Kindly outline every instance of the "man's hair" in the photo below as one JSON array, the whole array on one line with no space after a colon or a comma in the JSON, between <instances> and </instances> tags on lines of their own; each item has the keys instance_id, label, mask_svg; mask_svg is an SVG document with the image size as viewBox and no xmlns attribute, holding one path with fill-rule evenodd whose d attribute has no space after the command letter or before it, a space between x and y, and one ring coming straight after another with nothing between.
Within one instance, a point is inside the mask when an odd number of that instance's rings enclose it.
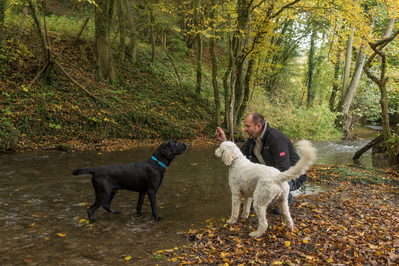
<instances>
[{"instance_id":1,"label":"man's hair","mask_svg":"<svg viewBox=\"0 0 399 266\"><path fill-rule=\"evenodd\" d=\"M265 120L263 116L259 113L253 113L252 116L252 123L253 121L254 125L257 125L259 122L263 128L265 125Z\"/></svg>"}]
</instances>

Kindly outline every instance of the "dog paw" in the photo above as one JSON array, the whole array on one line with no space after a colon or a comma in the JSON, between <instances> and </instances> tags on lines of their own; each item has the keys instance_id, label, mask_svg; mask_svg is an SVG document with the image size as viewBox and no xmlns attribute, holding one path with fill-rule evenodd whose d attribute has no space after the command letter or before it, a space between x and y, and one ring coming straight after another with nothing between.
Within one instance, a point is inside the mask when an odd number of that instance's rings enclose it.
<instances>
[{"instance_id":1,"label":"dog paw","mask_svg":"<svg viewBox=\"0 0 399 266\"><path fill-rule=\"evenodd\" d=\"M229 224L233 224L236 223L236 220L232 220L231 219L227 220L228 225Z\"/></svg>"}]
</instances>

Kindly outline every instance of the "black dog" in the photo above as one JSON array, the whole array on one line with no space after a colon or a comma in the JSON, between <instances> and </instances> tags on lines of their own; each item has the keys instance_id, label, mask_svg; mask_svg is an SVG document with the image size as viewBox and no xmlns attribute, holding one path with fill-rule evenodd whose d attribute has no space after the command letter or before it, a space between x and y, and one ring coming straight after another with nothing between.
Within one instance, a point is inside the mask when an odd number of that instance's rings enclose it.
<instances>
[{"instance_id":1,"label":"black dog","mask_svg":"<svg viewBox=\"0 0 399 266\"><path fill-rule=\"evenodd\" d=\"M180 143L170 140L162 143L153 154L153 156L143 161L137 162L133 164L121 165L113 165L97 167L93 167L78 169L73 172L74 175L86 174L89 173L93 175L92 180L96 198L94 203L87 211L90 222L95 222L93 216L94 212L101 206L110 213L114 213L110 206L112 200L119 189L124 189L139 192L138 204L136 209L137 213L141 215L141 210L146 192L149 198L152 210L152 214L156 220L159 220L156 203L156 194L162 182L166 168L176 156L185 152L188 147L186 143Z\"/></svg>"}]
</instances>

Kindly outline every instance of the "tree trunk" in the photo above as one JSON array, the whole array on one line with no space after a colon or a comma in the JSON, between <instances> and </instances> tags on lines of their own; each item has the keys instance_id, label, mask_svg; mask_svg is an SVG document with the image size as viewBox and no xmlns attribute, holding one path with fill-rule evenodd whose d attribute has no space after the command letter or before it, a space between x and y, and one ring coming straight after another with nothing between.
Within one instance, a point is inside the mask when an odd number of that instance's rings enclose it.
<instances>
[{"instance_id":1,"label":"tree trunk","mask_svg":"<svg viewBox=\"0 0 399 266\"><path fill-rule=\"evenodd\" d=\"M197 33L196 34L196 41L197 47L196 45L197 54L196 65L197 63L196 70L196 92L199 96L201 92L202 80L202 56L203 50L202 37L200 33L199 32L199 27L201 18L200 5L200 0L194 0L194 11L193 16L194 28Z\"/></svg>"},{"instance_id":2,"label":"tree trunk","mask_svg":"<svg viewBox=\"0 0 399 266\"><path fill-rule=\"evenodd\" d=\"M151 45L151 67L153 68L155 64L155 58L156 50L155 52L156 47L155 42L156 42L155 23L155 19L152 8L149 9L150 13L150 27Z\"/></svg>"},{"instance_id":3,"label":"tree trunk","mask_svg":"<svg viewBox=\"0 0 399 266\"><path fill-rule=\"evenodd\" d=\"M124 19L122 5L122 1L124 0L117 0L118 6L118 18L120 33L120 46L122 57L122 61L124 60L125 56L125 51L126 47L125 40L125 32Z\"/></svg>"},{"instance_id":4,"label":"tree trunk","mask_svg":"<svg viewBox=\"0 0 399 266\"><path fill-rule=\"evenodd\" d=\"M246 76L247 68L247 60L243 60L243 56L239 57L238 56L240 55L241 48L237 47L237 51L235 54L237 58L236 63L237 66L236 71L237 75L235 87L235 99L234 122L234 129L239 123L241 118L238 117L241 106L242 105L245 93L245 87L244 80Z\"/></svg>"},{"instance_id":5,"label":"tree trunk","mask_svg":"<svg viewBox=\"0 0 399 266\"><path fill-rule=\"evenodd\" d=\"M384 38L376 43L368 43L374 52L367 61L365 65L364 69L368 77L372 80L379 86L381 94L380 102L382 111L382 121L384 140L386 141L390 140L392 135L389 123L389 115L388 98L387 94L386 85L388 78L386 75L387 61L385 52L382 51L384 47L390 43L399 33L399 30L392 35L392 36L388 38ZM397 152L399 143L395 142L395 143L387 145L387 149L389 156L389 164L393 165L398 163L398 157ZM371 62L374 60L377 55L381 57L381 69L379 78L372 73L370 69ZM388 29L391 25L389 22Z\"/></svg>"},{"instance_id":6,"label":"tree trunk","mask_svg":"<svg viewBox=\"0 0 399 266\"><path fill-rule=\"evenodd\" d=\"M382 142L384 139L383 135L380 135L371 141L365 146L361 148L361 149L356 152L352 159L354 160L358 160L361 156L363 154L368 150L378 144Z\"/></svg>"},{"instance_id":7,"label":"tree trunk","mask_svg":"<svg viewBox=\"0 0 399 266\"><path fill-rule=\"evenodd\" d=\"M234 88L231 89L231 94L234 90L234 110L230 110L230 114L234 116L229 117L232 121L233 129L235 129L241 118L238 117L241 106L244 98L245 93L245 89L244 80L246 75L248 61L243 53L244 48L248 45L249 41L249 37L242 34L242 32L246 29L249 17L250 2L243 0L239 0L237 3L237 13L238 15L236 24L236 28L232 37L232 41L231 46L234 58L232 62L236 66L232 65L233 70L232 75L232 79L234 72L234 84L230 84L230 86L234 85ZM250 75L248 78L251 79Z\"/></svg>"},{"instance_id":8,"label":"tree trunk","mask_svg":"<svg viewBox=\"0 0 399 266\"><path fill-rule=\"evenodd\" d=\"M23 18L19 26L18 30L18 34L17 38L19 42L21 38L21 35L23 31L26 21L27 17L28 9L26 6L23 10L23 16L22 16Z\"/></svg>"},{"instance_id":9,"label":"tree trunk","mask_svg":"<svg viewBox=\"0 0 399 266\"><path fill-rule=\"evenodd\" d=\"M137 37L136 24L132 7L131 0L126 0L126 5L128 22L129 32L129 36L130 40L128 49L131 54L133 64L137 63L136 62L137 41Z\"/></svg>"},{"instance_id":10,"label":"tree trunk","mask_svg":"<svg viewBox=\"0 0 399 266\"><path fill-rule=\"evenodd\" d=\"M213 20L214 20L214 13L213 8L210 13L211 26L212 30L212 36L210 36L209 41L211 58L212 66L212 83L214 92L215 106L215 121L218 127L222 126L221 125L220 120L220 98L217 80L217 66L215 50L215 32ZM214 3L212 3L213 7Z\"/></svg>"},{"instance_id":11,"label":"tree trunk","mask_svg":"<svg viewBox=\"0 0 399 266\"><path fill-rule=\"evenodd\" d=\"M229 131L229 112L230 114L229 106L231 106L227 103L229 103L229 88L228 79L231 73L232 66L231 61L230 59L229 61L229 65L223 77L224 98L225 102L225 117L224 121L226 124L227 131Z\"/></svg>"},{"instance_id":12,"label":"tree trunk","mask_svg":"<svg viewBox=\"0 0 399 266\"><path fill-rule=\"evenodd\" d=\"M312 105L315 97L315 94L314 89L312 85L313 77L315 66L314 53L315 55L315 45L316 31L314 30L313 29L311 37L309 54L308 59L308 66L307 85L307 91L308 95L307 100L307 106L309 109Z\"/></svg>"},{"instance_id":13,"label":"tree trunk","mask_svg":"<svg viewBox=\"0 0 399 266\"><path fill-rule=\"evenodd\" d=\"M353 38L351 35L348 39L347 44L347 48L345 62L345 66L343 78L343 83L341 91L341 97L336 111L340 113L337 117L335 121L336 126L338 127L342 127L342 123L343 115L342 117L343 106L344 100L345 100L349 85L350 72L351 62L352 52L353 42Z\"/></svg>"},{"instance_id":14,"label":"tree trunk","mask_svg":"<svg viewBox=\"0 0 399 266\"><path fill-rule=\"evenodd\" d=\"M7 0L1 0L0 3L0 44L5 37L3 30L4 23L5 19L6 1Z\"/></svg>"},{"instance_id":15,"label":"tree trunk","mask_svg":"<svg viewBox=\"0 0 399 266\"><path fill-rule=\"evenodd\" d=\"M110 25L112 18L113 12L113 8L114 0L99 0L96 7L95 22L95 35L97 50L97 62L99 69L99 76L105 80L109 80L113 78L114 73L112 65L112 59L110 43Z\"/></svg>"},{"instance_id":16,"label":"tree trunk","mask_svg":"<svg viewBox=\"0 0 399 266\"><path fill-rule=\"evenodd\" d=\"M240 122L245 113L246 110L249 104L250 90L250 82L252 75L255 62L255 56L253 55L249 61L245 77L243 86L244 88L244 92L242 101L240 102L240 106L238 112L237 111L236 125L239 125Z\"/></svg>"},{"instance_id":17,"label":"tree trunk","mask_svg":"<svg viewBox=\"0 0 399 266\"><path fill-rule=\"evenodd\" d=\"M235 57L234 50L233 40L231 31L229 31L229 42L230 58L232 69L230 85L230 93L231 97L230 101L229 114L228 120L229 128L228 140L233 141L234 141L234 115L235 93L235 88L237 77L237 58ZM231 28L231 19L229 15L229 22Z\"/></svg>"},{"instance_id":18,"label":"tree trunk","mask_svg":"<svg viewBox=\"0 0 399 266\"><path fill-rule=\"evenodd\" d=\"M172 58L167 51L166 46L166 40L164 43L161 39L160 41L165 52L165 53L171 62L174 68L176 76L177 76L179 82L180 90L181 88L183 102L186 103L186 99L183 86L181 80L181 79L176 66Z\"/></svg>"},{"instance_id":19,"label":"tree trunk","mask_svg":"<svg viewBox=\"0 0 399 266\"><path fill-rule=\"evenodd\" d=\"M365 60L365 54L363 50L363 47L361 47L360 50L356 64L353 76L350 85L349 91L348 91L343 103L343 119L341 132L347 137L351 135L351 131L353 130L351 127L352 123L350 122L352 121L351 116L349 112L353 98L358 86L362 72L363 72L363 67Z\"/></svg>"},{"instance_id":20,"label":"tree trunk","mask_svg":"<svg viewBox=\"0 0 399 266\"><path fill-rule=\"evenodd\" d=\"M329 105L331 112L334 112L335 110L334 106L338 90L339 90L338 81L339 83L338 77L339 79L339 75L340 61L341 51L338 51L337 54L337 61L334 67L334 78L331 96L330 95Z\"/></svg>"},{"instance_id":21,"label":"tree trunk","mask_svg":"<svg viewBox=\"0 0 399 266\"><path fill-rule=\"evenodd\" d=\"M341 112L342 112L343 108L343 103L347 93L349 86L350 71L351 63L352 52L353 42L353 38L351 35L348 39L347 44L347 49L345 61L345 65L343 81L341 98L340 103L338 107L338 111Z\"/></svg>"},{"instance_id":22,"label":"tree trunk","mask_svg":"<svg viewBox=\"0 0 399 266\"><path fill-rule=\"evenodd\" d=\"M47 58L48 56L48 50L44 34L43 33L41 22L35 6L32 0L28 0L28 2L32 12L32 16L35 22L35 25L39 36L41 41L43 52L44 57Z\"/></svg>"}]
</instances>

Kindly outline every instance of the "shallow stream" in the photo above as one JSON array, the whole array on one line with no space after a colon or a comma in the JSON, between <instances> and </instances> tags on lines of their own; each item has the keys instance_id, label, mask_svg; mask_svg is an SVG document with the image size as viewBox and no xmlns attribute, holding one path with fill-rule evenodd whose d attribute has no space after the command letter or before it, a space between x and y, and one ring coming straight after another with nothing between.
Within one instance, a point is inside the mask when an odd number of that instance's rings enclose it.
<instances>
[{"instance_id":1,"label":"shallow stream","mask_svg":"<svg viewBox=\"0 0 399 266\"><path fill-rule=\"evenodd\" d=\"M158 210L161 220L157 222L152 219L150 206L147 196L143 208L143 216L137 216L135 209L137 203L138 193L129 191L119 191L112 202L112 207L118 214L110 214L101 208L95 214L96 223L88 225L83 221L87 219L86 210L94 201L94 194L89 175L75 176L71 174L76 168L115 164L126 164L147 159L157 147L137 147L130 150L101 153L95 152L75 152L41 151L7 154L0 154L0 265L79 265L156 265L152 251L177 247L186 244L184 232L192 228L200 228L207 219L228 217L230 213L230 194L227 177L227 169L219 158L214 157L214 152L217 146L211 145L189 146L188 151L175 159L167 170L157 197ZM356 150L364 146L367 141L316 142L315 146L319 149L317 163L328 164L339 164L352 163L351 158ZM316 193L326 189L306 182L304 187L294 195ZM361 164L371 167L371 150L361 157ZM130 255L130 260L124 260Z\"/></svg>"}]
</instances>

